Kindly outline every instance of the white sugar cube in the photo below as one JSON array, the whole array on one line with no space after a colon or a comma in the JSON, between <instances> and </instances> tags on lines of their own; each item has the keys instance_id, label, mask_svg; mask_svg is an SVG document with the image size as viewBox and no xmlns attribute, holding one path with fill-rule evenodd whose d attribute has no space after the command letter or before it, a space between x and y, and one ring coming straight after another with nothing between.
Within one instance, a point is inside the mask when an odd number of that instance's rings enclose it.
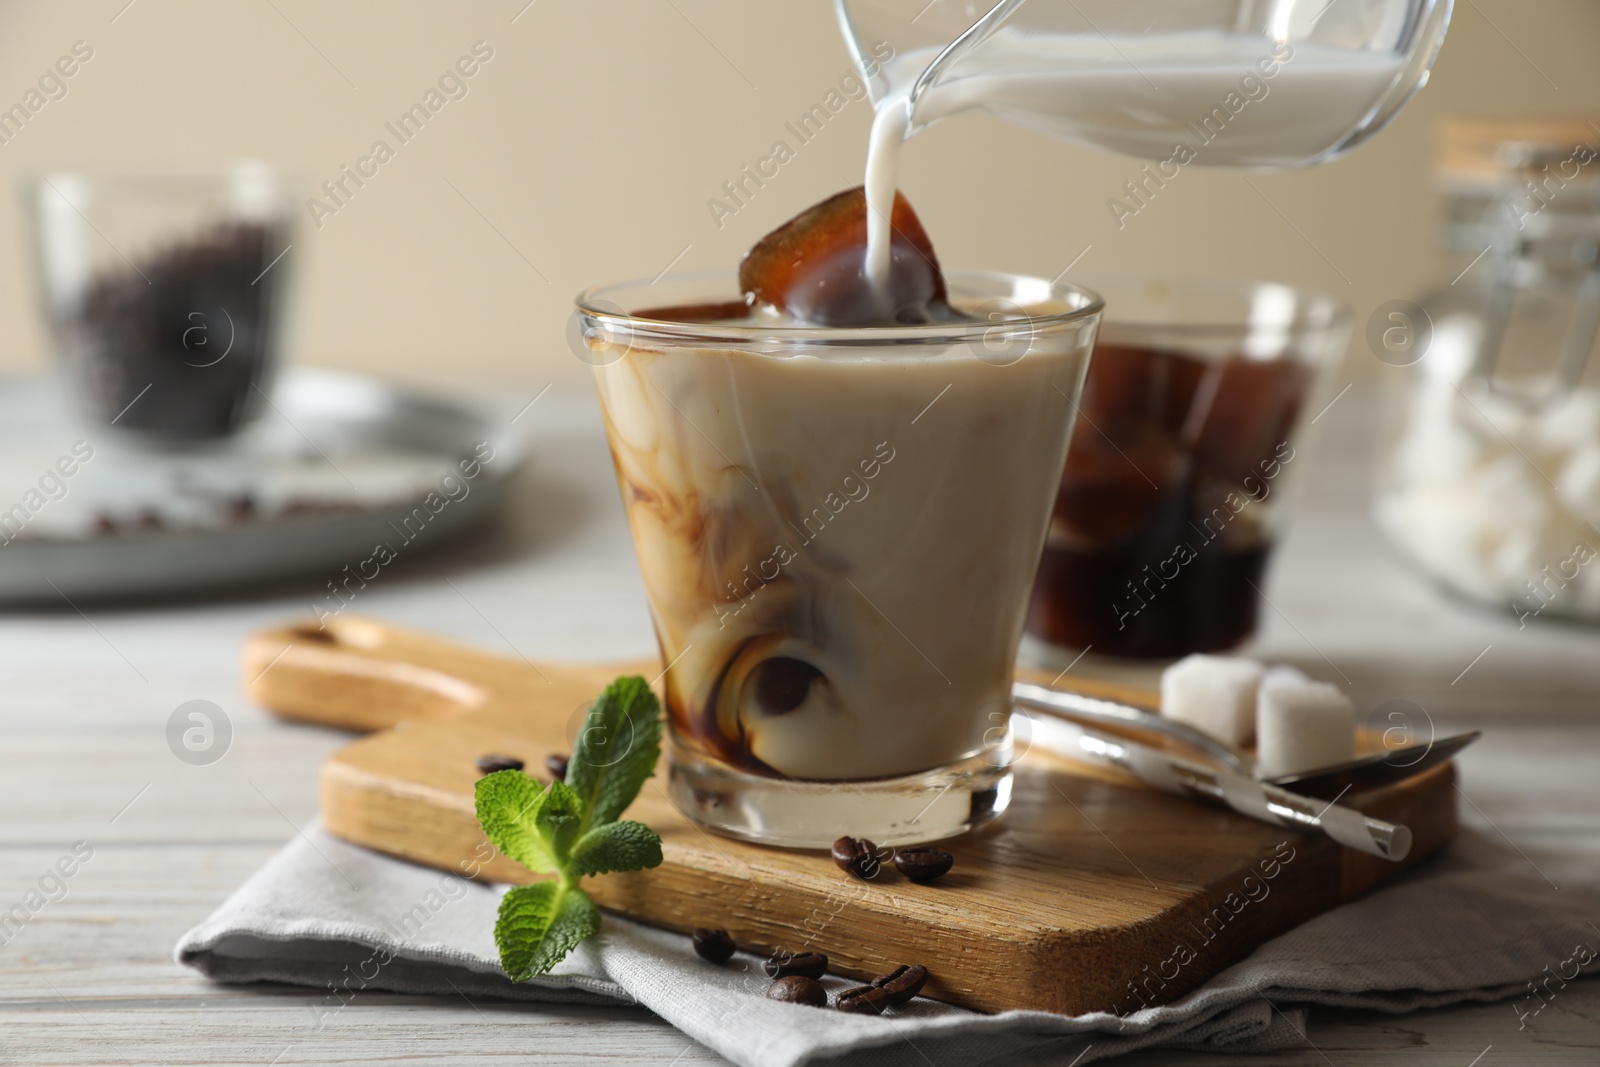
<instances>
[{"instance_id":1,"label":"white sugar cube","mask_svg":"<svg viewBox=\"0 0 1600 1067\"><path fill-rule=\"evenodd\" d=\"M1187 724L1217 739L1236 746L1247 744L1255 731L1257 692L1264 668L1259 662L1244 658L1196 654L1188 656L1166 668L1161 675L1161 712L1164 717Z\"/></svg>"},{"instance_id":2,"label":"white sugar cube","mask_svg":"<svg viewBox=\"0 0 1600 1067\"><path fill-rule=\"evenodd\" d=\"M1259 692L1256 727L1259 773L1263 778L1299 773L1353 758L1357 720L1353 702L1333 684L1307 682L1276 684L1264 687Z\"/></svg>"},{"instance_id":3,"label":"white sugar cube","mask_svg":"<svg viewBox=\"0 0 1600 1067\"><path fill-rule=\"evenodd\" d=\"M1297 668L1289 665L1274 665L1266 668L1262 676L1260 690L1281 685L1297 685L1310 683L1314 680Z\"/></svg>"}]
</instances>

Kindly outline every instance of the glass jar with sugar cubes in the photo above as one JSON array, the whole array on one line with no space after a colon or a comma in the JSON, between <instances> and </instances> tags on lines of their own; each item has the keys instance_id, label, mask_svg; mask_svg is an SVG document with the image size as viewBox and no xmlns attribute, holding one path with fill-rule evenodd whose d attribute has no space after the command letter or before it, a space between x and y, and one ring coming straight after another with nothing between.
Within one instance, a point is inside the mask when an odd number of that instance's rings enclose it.
<instances>
[{"instance_id":1,"label":"glass jar with sugar cubes","mask_svg":"<svg viewBox=\"0 0 1600 1067\"><path fill-rule=\"evenodd\" d=\"M1418 305L1387 304L1369 325L1368 341L1385 364L1385 412L1378 447L1375 511L1378 523L1397 550L1424 572L1457 594L1506 607L1524 622L1541 615L1600 621L1600 360L1592 356L1600 320L1600 127L1582 119L1514 120L1447 121L1440 131L1437 177L1446 202L1445 242L1457 259L1437 290Z\"/></svg>"}]
</instances>

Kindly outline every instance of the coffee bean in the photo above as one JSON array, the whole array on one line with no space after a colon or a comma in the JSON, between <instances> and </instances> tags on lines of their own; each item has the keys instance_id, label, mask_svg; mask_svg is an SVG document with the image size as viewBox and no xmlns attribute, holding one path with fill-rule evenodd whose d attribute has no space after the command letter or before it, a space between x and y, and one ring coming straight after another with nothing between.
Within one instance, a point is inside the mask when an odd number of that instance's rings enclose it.
<instances>
[{"instance_id":1,"label":"coffee bean","mask_svg":"<svg viewBox=\"0 0 1600 1067\"><path fill-rule=\"evenodd\" d=\"M833 843L831 851L835 863L843 870L863 880L874 880L880 871L880 862L875 844L869 840L846 837L840 837Z\"/></svg>"},{"instance_id":2,"label":"coffee bean","mask_svg":"<svg viewBox=\"0 0 1600 1067\"><path fill-rule=\"evenodd\" d=\"M551 754L544 759L545 767L552 776L553 780L564 782L567 775L570 757L562 754Z\"/></svg>"},{"instance_id":3,"label":"coffee bean","mask_svg":"<svg viewBox=\"0 0 1600 1067\"><path fill-rule=\"evenodd\" d=\"M718 964L726 962L734 953L736 949L735 943L725 929L701 929L694 930L693 939L693 947L697 954L705 960Z\"/></svg>"},{"instance_id":4,"label":"coffee bean","mask_svg":"<svg viewBox=\"0 0 1600 1067\"><path fill-rule=\"evenodd\" d=\"M926 969L920 965L912 966L902 965L874 979L870 985L851 988L841 992L835 999L835 1007L846 1012L868 1014L881 1014L886 1008L903 1005L913 999L923 987L928 977Z\"/></svg>"},{"instance_id":5,"label":"coffee bean","mask_svg":"<svg viewBox=\"0 0 1600 1067\"><path fill-rule=\"evenodd\" d=\"M481 757L477 760L475 765L480 774L485 775L506 770L521 770L524 766L524 761L515 757L498 754L489 754Z\"/></svg>"},{"instance_id":6,"label":"coffee bean","mask_svg":"<svg viewBox=\"0 0 1600 1067\"><path fill-rule=\"evenodd\" d=\"M901 965L893 970L872 980L871 985L887 992L891 998L889 1003L896 1006L910 1001L921 991L928 977L927 969L920 965Z\"/></svg>"},{"instance_id":7,"label":"coffee bean","mask_svg":"<svg viewBox=\"0 0 1600 1067\"><path fill-rule=\"evenodd\" d=\"M887 1005L888 995L877 987L868 985L846 989L837 994L834 1001L835 1009L845 1012L863 1014L880 1014Z\"/></svg>"},{"instance_id":8,"label":"coffee bean","mask_svg":"<svg viewBox=\"0 0 1600 1067\"><path fill-rule=\"evenodd\" d=\"M821 1008L826 1007L828 1002L827 994L822 984L813 978L797 975L780 978L771 984L766 994L769 999Z\"/></svg>"},{"instance_id":9,"label":"coffee bean","mask_svg":"<svg viewBox=\"0 0 1600 1067\"><path fill-rule=\"evenodd\" d=\"M953 864L954 858L949 852L935 848L920 847L898 850L892 860L896 868L909 879L917 883L927 883L939 878L950 870Z\"/></svg>"},{"instance_id":10,"label":"coffee bean","mask_svg":"<svg viewBox=\"0 0 1600 1067\"><path fill-rule=\"evenodd\" d=\"M795 953L779 952L763 963L763 970L769 978L781 978L798 975L813 979L821 978L827 971L828 959L824 954L815 952Z\"/></svg>"}]
</instances>

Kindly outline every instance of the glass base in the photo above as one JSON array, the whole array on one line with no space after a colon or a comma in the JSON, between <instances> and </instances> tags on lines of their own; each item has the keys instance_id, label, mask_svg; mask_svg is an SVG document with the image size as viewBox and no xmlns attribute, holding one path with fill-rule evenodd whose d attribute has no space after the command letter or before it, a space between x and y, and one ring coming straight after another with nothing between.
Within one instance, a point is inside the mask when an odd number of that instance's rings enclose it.
<instances>
[{"instance_id":1,"label":"glass base","mask_svg":"<svg viewBox=\"0 0 1600 1067\"><path fill-rule=\"evenodd\" d=\"M757 843L790 848L827 848L841 836L865 838L879 845L910 845L952 838L999 817L1008 806L1012 792L1013 747L1009 733L1004 742L957 763L903 777L849 781L804 781L753 775L678 748L672 753L669 790L673 802L683 814L710 831Z\"/></svg>"}]
</instances>

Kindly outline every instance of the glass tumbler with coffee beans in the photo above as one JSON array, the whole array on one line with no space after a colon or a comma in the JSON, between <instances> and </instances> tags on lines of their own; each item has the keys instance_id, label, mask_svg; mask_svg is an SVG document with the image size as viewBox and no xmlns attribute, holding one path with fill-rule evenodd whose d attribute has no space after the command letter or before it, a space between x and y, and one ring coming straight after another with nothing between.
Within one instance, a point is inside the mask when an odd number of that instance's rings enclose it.
<instances>
[{"instance_id":1,"label":"glass tumbler with coffee beans","mask_svg":"<svg viewBox=\"0 0 1600 1067\"><path fill-rule=\"evenodd\" d=\"M72 395L90 422L115 429L123 439L165 446L228 439L263 407L281 339L280 320L289 270L291 199L283 179L261 164L241 164L211 175L104 175L53 173L37 177L30 190L38 268L46 320Z\"/></svg>"},{"instance_id":2,"label":"glass tumbler with coffee beans","mask_svg":"<svg viewBox=\"0 0 1600 1067\"><path fill-rule=\"evenodd\" d=\"M1108 306L1089 371L1030 606L1028 633L1052 647L1118 657L1156 659L1234 648L1254 634L1267 559L1287 517L1287 491L1307 467L1301 430L1317 413L1350 333L1347 311L1331 297L1278 284L1145 277L1094 279Z\"/></svg>"}]
</instances>

